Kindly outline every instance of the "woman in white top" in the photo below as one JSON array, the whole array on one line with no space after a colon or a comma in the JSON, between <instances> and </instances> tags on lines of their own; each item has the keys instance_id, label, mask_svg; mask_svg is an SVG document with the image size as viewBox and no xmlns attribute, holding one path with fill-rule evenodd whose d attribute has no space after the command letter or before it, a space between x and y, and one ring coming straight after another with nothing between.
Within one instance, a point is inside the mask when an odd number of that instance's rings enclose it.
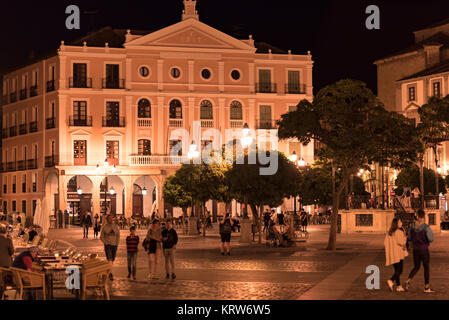
<instances>
[{"instance_id":1,"label":"woman in white top","mask_svg":"<svg viewBox=\"0 0 449 320\"><path fill-rule=\"evenodd\" d=\"M402 228L402 221L398 218L393 218L390 229L386 235L384 242L385 247L386 259L386 266L393 265L394 269L394 273L392 277L387 282L390 289L392 291L395 284L396 284L396 291L402 292L406 290L400 285L400 275L402 274L403 266L403 262L405 258L408 254L406 244L407 239L404 231Z\"/></svg>"}]
</instances>

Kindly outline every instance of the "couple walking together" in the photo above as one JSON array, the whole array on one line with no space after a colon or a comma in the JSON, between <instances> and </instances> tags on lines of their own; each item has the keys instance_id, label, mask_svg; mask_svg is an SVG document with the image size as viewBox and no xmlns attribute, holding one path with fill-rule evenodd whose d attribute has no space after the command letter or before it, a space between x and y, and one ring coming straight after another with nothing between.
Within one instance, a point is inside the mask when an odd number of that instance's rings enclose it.
<instances>
[{"instance_id":1,"label":"couple walking together","mask_svg":"<svg viewBox=\"0 0 449 320\"><path fill-rule=\"evenodd\" d=\"M424 269L424 281L425 279L424 293L430 293L434 292L430 287L430 262L429 245L434 239L433 234L428 224L425 223L425 212L422 210L417 210L418 220L410 225L408 232L406 233L400 218L394 218L389 231L386 236L384 241L386 257L386 266L392 265L394 269L394 275L387 281L388 287L392 292L396 286L396 291L401 292L408 291L411 282L413 278L419 270L422 262ZM400 282L400 277L402 273L404 260L408 255L408 244L412 244L414 266L409 275L404 288Z\"/></svg>"}]
</instances>

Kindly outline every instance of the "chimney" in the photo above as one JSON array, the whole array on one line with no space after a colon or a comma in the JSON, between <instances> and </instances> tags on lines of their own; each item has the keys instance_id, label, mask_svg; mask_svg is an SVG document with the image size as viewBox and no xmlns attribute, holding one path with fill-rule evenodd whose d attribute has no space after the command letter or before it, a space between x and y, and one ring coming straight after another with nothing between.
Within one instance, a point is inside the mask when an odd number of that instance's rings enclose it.
<instances>
[{"instance_id":1,"label":"chimney","mask_svg":"<svg viewBox=\"0 0 449 320\"><path fill-rule=\"evenodd\" d=\"M440 48L443 44L439 44L433 43L435 44L425 44L423 45L426 56L426 68L427 68L431 67L440 63Z\"/></svg>"}]
</instances>

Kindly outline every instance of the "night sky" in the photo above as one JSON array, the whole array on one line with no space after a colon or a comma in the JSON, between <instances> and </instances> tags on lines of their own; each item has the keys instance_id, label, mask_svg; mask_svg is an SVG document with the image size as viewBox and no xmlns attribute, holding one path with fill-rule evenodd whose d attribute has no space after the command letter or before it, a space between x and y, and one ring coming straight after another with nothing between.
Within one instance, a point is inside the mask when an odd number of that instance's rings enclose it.
<instances>
[{"instance_id":1,"label":"night sky","mask_svg":"<svg viewBox=\"0 0 449 320\"><path fill-rule=\"evenodd\" d=\"M308 1L296 0L257 1L253 0L196 0L201 21L226 33L241 38L247 38L250 33L256 41L264 41L285 50L291 49L293 53L305 53L310 50L315 61L314 72L314 84L315 92L326 85L342 78L355 78L367 82L369 87L376 91L376 69L373 61L404 48L413 42L413 31L441 20L449 18L449 0L406 0L370 1L312 0ZM3 1L0 13L0 73L24 63L33 51L35 55L55 51L61 40L69 41L78 38L90 31L106 26L127 29L157 30L181 20L182 0L110 1L103 0L38 1L33 1ZM66 30L65 25L66 16L65 8L71 4L79 5L81 12L81 30ZM380 30L366 30L365 25L365 8L372 4L379 5L381 20ZM98 11L92 16L85 13Z\"/></svg>"}]
</instances>

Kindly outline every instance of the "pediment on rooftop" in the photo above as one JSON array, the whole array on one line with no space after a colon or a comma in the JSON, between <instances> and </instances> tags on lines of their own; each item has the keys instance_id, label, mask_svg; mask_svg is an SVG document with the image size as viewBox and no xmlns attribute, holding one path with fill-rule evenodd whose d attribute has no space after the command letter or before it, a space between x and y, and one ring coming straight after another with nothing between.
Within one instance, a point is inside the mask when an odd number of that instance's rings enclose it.
<instances>
[{"instance_id":1,"label":"pediment on rooftop","mask_svg":"<svg viewBox=\"0 0 449 320\"><path fill-rule=\"evenodd\" d=\"M147 46L166 47L183 47L198 48L221 49L232 49L252 51L255 52L256 48L252 47L240 40L230 36L195 19L188 19L152 33L140 37L127 42L124 47L143 47Z\"/></svg>"}]
</instances>

